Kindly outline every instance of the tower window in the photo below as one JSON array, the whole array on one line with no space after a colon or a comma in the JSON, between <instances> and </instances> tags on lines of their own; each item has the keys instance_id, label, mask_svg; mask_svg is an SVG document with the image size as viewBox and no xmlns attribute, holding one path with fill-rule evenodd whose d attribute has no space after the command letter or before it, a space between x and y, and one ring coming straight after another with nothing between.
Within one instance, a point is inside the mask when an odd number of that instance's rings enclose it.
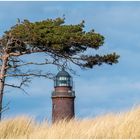
<instances>
[{"instance_id":1,"label":"tower window","mask_svg":"<svg viewBox=\"0 0 140 140\"><path fill-rule=\"evenodd\" d=\"M56 105L54 103L53 105L53 109L55 109Z\"/></svg>"}]
</instances>

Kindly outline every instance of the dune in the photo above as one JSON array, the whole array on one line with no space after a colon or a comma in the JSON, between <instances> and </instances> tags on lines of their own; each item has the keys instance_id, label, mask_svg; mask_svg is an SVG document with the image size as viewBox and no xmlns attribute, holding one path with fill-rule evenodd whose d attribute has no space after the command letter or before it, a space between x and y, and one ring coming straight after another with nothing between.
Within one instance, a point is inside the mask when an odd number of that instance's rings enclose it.
<instances>
[{"instance_id":1,"label":"dune","mask_svg":"<svg viewBox=\"0 0 140 140\"><path fill-rule=\"evenodd\" d=\"M29 139L27 138L34 139L53 139L51 138L58 139L88 139L100 139L104 138L105 139L109 138L124 139L132 139L136 138L139 139L140 137L140 107L134 108L127 112L115 114L111 113L103 116L99 116L91 119L74 119L69 121L63 120L53 124L49 124L46 120L40 123L37 122L33 119L29 117L25 116L21 116L9 119L2 120L0 123L0 138L3 139L7 139L11 138L13 139L18 138Z\"/></svg>"}]
</instances>

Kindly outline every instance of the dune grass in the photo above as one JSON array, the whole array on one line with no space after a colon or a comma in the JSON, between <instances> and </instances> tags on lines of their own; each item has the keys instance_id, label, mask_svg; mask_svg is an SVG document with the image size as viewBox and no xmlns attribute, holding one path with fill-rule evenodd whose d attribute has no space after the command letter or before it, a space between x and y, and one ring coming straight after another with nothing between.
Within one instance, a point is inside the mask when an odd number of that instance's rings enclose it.
<instances>
[{"instance_id":1,"label":"dune grass","mask_svg":"<svg viewBox=\"0 0 140 140\"><path fill-rule=\"evenodd\" d=\"M71 120L68 122L64 120L59 122L52 125L51 125L47 122L37 123L35 120L28 117L23 116L14 118L15 119L7 119L0 122L0 138L14 138L25 138L25 139L29 138L36 139L36 138L40 139L44 138L45 139L49 138L62 139L67 139L71 138L71 139L75 138L82 139L80 138L92 139L99 138L97 139L106 138L132 138L140 138L140 107L139 107L125 113L113 114L109 114L104 116L98 117L91 119L75 120Z\"/></svg>"}]
</instances>

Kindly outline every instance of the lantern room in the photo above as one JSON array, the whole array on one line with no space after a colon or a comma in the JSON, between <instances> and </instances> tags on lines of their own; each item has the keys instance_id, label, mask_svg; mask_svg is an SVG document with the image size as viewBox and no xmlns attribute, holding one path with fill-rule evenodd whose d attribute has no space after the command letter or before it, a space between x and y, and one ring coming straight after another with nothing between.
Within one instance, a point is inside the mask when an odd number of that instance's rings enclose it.
<instances>
[{"instance_id":1,"label":"lantern room","mask_svg":"<svg viewBox=\"0 0 140 140\"><path fill-rule=\"evenodd\" d=\"M65 87L63 86L68 87L72 87L73 85L72 78L68 72L67 72L63 69L60 71L59 71L55 78L54 85L54 87Z\"/></svg>"}]
</instances>

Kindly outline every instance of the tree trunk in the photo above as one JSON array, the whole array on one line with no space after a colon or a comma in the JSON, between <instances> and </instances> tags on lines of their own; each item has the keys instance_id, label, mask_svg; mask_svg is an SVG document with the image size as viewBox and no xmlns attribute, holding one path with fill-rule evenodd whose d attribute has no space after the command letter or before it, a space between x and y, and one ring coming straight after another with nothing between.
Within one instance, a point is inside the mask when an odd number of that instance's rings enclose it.
<instances>
[{"instance_id":1,"label":"tree trunk","mask_svg":"<svg viewBox=\"0 0 140 140\"><path fill-rule=\"evenodd\" d=\"M4 89L5 79L5 75L7 70L6 69L8 60L8 56L5 52L3 55L1 68L0 73L0 119L1 121L2 113L2 106L3 108L2 104L3 100Z\"/></svg>"}]
</instances>

